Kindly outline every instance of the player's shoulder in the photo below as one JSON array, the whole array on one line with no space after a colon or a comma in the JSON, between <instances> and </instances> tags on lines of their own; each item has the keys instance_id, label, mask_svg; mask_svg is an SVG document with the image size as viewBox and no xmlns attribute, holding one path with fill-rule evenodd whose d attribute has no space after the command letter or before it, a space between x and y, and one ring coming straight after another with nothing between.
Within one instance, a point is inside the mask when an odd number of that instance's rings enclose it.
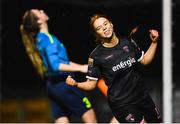
<instances>
[{"instance_id":1,"label":"player's shoulder","mask_svg":"<svg viewBox=\"0 0 180 124\"><path fill-rule=\"evenodd\" d=\"M134 39L127 37L123 36L125 37L120 37L121 44L128 45L132 45L132 44L136 46L137 45Z\"/></svg>"},{"instance_id":2,"label":"player's shoulder","mask_svg":"<svg viewBox=\"0 0 180 124\"><path fill-rule=\"evenodd\" d=\"M99 45L101 44L97 45L95 49L90 53L90 56L93 56L91 57L99 55L101 52L101 45Z\"/></svg>"},{"instance_id":3,"label":"player's shoulder","mask_svg":"<svg viewBox=\"0 0 180 124\"><path fill-rule=\"evenodd\" d=\"M130 42L131 40L131 39L125 36L120 36L119 38L121 42Z\"/></svg>"},{"instance_id":4,"label":"player's shoulder","mask_svg":"<svg viewBox=\"0 0 180 124\"><path fill-rule=\"evenodd\" d=\"M40 41L46 41L46 44L55 44L56 42L55 38L52 34L48 33L43 33L41 32L37 34L37 39Z\"/></svg>"},{"instance_id":5,"label":"player's shoulder","mask_svg":"<svg viewBox=\"0 0 180 124\"><path fill-rule=\"evenodd\" d=\"M37 34L37 38L42 39L40 40L48 39L48 36L44 33L40 32Z\"/></svg>"}]
</instances>

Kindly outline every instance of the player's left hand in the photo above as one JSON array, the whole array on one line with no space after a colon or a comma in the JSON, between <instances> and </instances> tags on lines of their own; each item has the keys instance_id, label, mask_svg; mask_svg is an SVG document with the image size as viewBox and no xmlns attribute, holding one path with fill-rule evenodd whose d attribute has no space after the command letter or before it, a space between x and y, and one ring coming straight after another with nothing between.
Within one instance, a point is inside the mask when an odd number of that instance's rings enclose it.
<instances>
[{"instance_id":1,"label":"player's left hand","mask_svg":"<svg viewBox=\"0 0 180 124\"><path fill-rule=\"evenodd\" d=\"M150 39L151 37L152 42L154 42L154 43L158 41L159 35L158 31L153 29L151 29L150 31L149 29L150 35Z\"/></svg>"}]
</instances>

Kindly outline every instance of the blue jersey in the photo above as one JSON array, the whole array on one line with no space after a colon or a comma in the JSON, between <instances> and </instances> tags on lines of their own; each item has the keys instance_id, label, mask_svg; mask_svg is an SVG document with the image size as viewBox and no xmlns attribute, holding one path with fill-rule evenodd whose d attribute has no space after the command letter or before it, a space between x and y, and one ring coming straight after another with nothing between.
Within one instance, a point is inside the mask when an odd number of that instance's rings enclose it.
<instances>
[{"instance_id":1,"label":"blue jersey","mask_svg":"<svg viewBox=\"0 0 180 124\"><path fill-rule=\"evenodd\" d=\"M68 75L68 73L67 72L63 72L59 70L59 68L62 63L65 64L69 64L69 61L68 56L66 50L66 49L63 44L62 44L60 40L59 40L54 36L50 34L46 33L39 32L41 33L38 33L36 38L37 42L36 41L36 46L40 52L41 56L42 56L43 62L48 71L48 75L51 76L58 76L56 75L63 76Z\"/></svg>"},{"instance_id":2,"label":"blue jersey","mask_svg":"<svg viewBox=\"0 0 180 124\"><path fill-rule=\"evenodd\" d=\"M42 32L38 33L36 38L37 42L36 41L36 46L40 52L41 56L42 56L43 62L46 67L48 71L47 89L48 95L49 96L52 109L52 113L55 120L56 119L60 117L74 115L81 117L85 112L91 108L91 104L85 94L76 88L68 85L64 82L69 73L67 72L60 71L59 68L63 62L63 64L69 64L69 61L67 53L65 48L63 44L56 37L51 35L52 34L40 33Z\"/></svg>"}]
</instances>

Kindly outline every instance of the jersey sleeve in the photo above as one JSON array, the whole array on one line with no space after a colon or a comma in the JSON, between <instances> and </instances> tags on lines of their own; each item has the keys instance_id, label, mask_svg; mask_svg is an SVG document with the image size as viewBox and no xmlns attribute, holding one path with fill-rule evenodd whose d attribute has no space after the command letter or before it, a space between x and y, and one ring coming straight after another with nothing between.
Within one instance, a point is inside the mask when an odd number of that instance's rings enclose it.
<instances>
[{"instance_id":1,"label":"jersey sleeve","mask_svg":"<svg viewBox=\"0 0 180 124\"><path fill-rule=\"evenodd\" d=\"M100 77L100 71L96 63L93 58L90 57L88 60L88 70L86 78L92 80L98 80Z\"/></svg>"},{"instance_id":2,"label":"jersey sleeve","mask_svg":"<svg viewBox=\"0 0 180 124\"><path fill-rule=\"evenodd\" d=\"M140 62L143 58L144 54L144 51L140 49L140 48L132 38L131 41L132 45L133 44L135 52L135 57L136 61Z\"/></svg>"}]
</instances>

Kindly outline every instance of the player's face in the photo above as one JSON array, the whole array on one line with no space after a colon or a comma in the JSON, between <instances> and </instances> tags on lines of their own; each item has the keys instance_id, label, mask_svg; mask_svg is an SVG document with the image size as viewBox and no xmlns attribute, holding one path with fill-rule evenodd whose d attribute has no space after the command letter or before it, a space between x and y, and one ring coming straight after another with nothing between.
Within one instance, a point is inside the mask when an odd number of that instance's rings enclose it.
<instances>
[{"instance_id":1,"label":"player's face","mask_svg":"<svg viewBox=\"0 0 180 124\"><path fill-rule=\"evenodd\" d=\"M100 38L110 38L112 36L113 32L113 26L111 22L105 18L101 17L101 18L96 19L93 24L95 31Z\"/></svg>"},{"instance_id":2,"label":"player's face","mask_svg":"<svg viewBox=\"0 0 180 124\"><path fill-rule=\"evenodd\" d=\"M49 18L46 13L42 10L34 9L32 9L31 12L35 14L34 15L38 18L38 23L42 24L43 23L47 22L49 19Z\"/></svg>"}]
</instances>

